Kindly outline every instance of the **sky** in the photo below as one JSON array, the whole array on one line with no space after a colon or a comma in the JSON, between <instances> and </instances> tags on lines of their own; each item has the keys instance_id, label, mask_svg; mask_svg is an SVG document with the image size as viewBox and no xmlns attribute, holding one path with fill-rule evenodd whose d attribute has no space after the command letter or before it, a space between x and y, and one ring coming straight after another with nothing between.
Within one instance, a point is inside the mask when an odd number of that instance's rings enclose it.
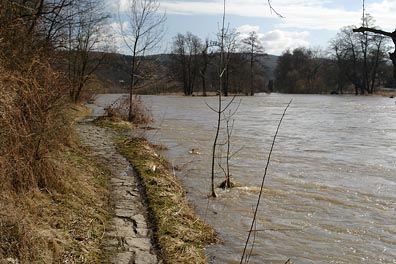
<instances>
[{"instance_id":1,"label":"sky","mask_svg":"<svg viewBox=\"0 0 396 264\"><path fill-rule=\"evenodd\" d=\"M319 47L326 48L331 40L342 27L351 25L360 26L362 14L362 0L272 0L271 3L273 8L285 18L280 18L270 9L267 0L226 0L226 23L232 28L236 29L242 38L252 31L256 31L267 54L279 55L287 49L293 49L299 47L315 48ZM208 38L214 40L222 18L223 6L223 0L161 0L160 5L160 12L166 12L165 32L161 47L157 47L157 53L170 52L173 38L179 33L184 33L188 31L198 36L202 39ZM384 30L394 31L396 27L396 0L365 0L365 10L375 19L375 24ZM128 53L120 38L115 37L120 53ZM115 1L111 1L110 8L114 15L114 24L116 24L117 10ZM120 0L121 14L128 0Z\"/></svg>"}]
</instances>

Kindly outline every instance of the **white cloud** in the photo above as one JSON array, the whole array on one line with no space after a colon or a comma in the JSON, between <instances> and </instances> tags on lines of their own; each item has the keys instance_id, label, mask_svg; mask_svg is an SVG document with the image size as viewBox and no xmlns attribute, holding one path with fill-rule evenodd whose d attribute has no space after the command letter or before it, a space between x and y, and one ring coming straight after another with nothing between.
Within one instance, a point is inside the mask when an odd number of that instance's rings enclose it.
<instances>
[{"instance_id":1,"label":"white cloud","mask_svg":"<svg viewBox=\"0 0 396 264\"><path fill-rule=\"evenodd\" d=\"M359 21L360 13L356 12L339 9L332 9L326 8L322 6L287 6L282 9L283 14L286 18L281 20L277 27L286 28L292 28L309 29L324 30L322 29L331 30L337 30L344 26L349 25L355 24Z\"/></svg>"},{"instance_id":2,"label":"white cloud","mask_svg":"<svg viewBox=\"0 0 396 264\"><path fill-rule=\"evenodd\" d=\"M310 44L307 39L309 37L310 33L306 31L286 31L277 29L264 33L260 32L260 27L257 25L243 25L236 28L236 29L239 34L239 39L243 39L247 37L250 32L255 31L258 36L260 41L264 48L266 53L278 55L287 49L292 50L299 47L308 47Z\"/></svg>"},{"instance_id":3,"label":"white cloud","mask_svg":"<svg viewBox=\"0 0 396 264\"><path fill-rule=\"evenodd\" d=\"M359 23L361 15L361 5L356 5L356 10L348 10L343 7L343 4L339 4L339 7L335 7L334 3L341 3L340 1L332 0L275 0L271 2L276 11L286 17L274 22L276 27L281 28L318 29L337 30L347 25L355 25ZM197 0L193 1L171 0L164 0L160 2L160 8L168 14L197 15L221 15L223 11L223 0ZM266 0L227 0L226 11L228 15L236 15L245 17L268 18L278 18L270 9ZM366 7L366 11L374 16L379 25L384 25L383 29L391 29L394 24L394 15L396 12L396 0L377 0L377 2L368 3ZM107 0L113 13L117 12L119 5L121 12L127 11L128 0L119 0L113 1Z\"/></svg>"},{"instance_id":4,"label":"white cloud","mask_svg":"<svg viewBox=\"0 0 396 264\"><path fill-rule=\"evenodd\" d=\"M376 3L370 3L367 7L367 12L373 16L376 22L376 25L380 26L381 28L385 30L394 31L396 27L395 19L396 9L396 1L383 0L382 2Z\"/></svg>"},{"instance_id":5,"label":"white cloud","mask_svg":"<svg viewBox=\"0 0 396 264\"><path fill-rule=\"evenodd\" d=\"M261 22L254 22L273 30L266 32L260 31L260 26L247 24L236 27L240 35L239 38L247 37L249 32L256 31L265 47L266 51L271 54L279 54L288 48L292 49L303 46L304 47L310 46L308 39L313 42L319 42L322 46L326 38L330 38L329 34L335 34L334 32L345 26L352 25L358 25L362 14L361 5L361 1L321 0L273 0L272 5L276 10L286 18L281 19L271 12L267 0L227 0L226 12L229 19L233 19L232 15L242 18L246 17L251 18L259 18ZM223 9L223 0L161 0L160 11L165 11L169 15L175 14L182 15L186 15L186 19L188 19L187 15L212 15L221 16ZM366 4L366 11L372 15L380 27L385 30L392 31L395 29L396 0L376 0ZM117 12L119 3L121 11L126 11L127 2L131 0L116 0L114 1L106 0L115 12ZM170 25L176 28L181 31L186 30L180 25ZM120 38L115 39L122 46L124 46ZM207 32L212 32L213 28L208 27ZM327 29L333 31L328 33Z\"/></svg>"},{"instance_id":6,"label":"white cloud","mask_svg":"<svg viewBox=\"0 0 396 264\"><path fill-rule=\"evenodd\" d=\"M278 0L272 2L273 7L286 18L275 21L276 27L283 28L318 29L337 30L346 25L355 25L359 23L361 15L360 5L356 10L351 11L341 7L329 7L328 3L333 3L336 1L324 0L313 0L309 1L299 0ZM165 10L169 14L195 14L220 15L223 11L223 1L219 0L205 1L194 1L166 0L161 2L161 8ZM276 15L270 11L267 1L263 0L227 0L226 11L228 15L235 15L247 17L270 18L276 18ZM367 5L367 12L371 13L378 22L385 25L394 25L394 15L396 12L396 1L384 0L379 3L372 3Z\"/></svg>"},{"instance_id":7,"label":"white cloud","mask_svg":"<svg viewBox=\"0 0 396 264\"><path fill-rule=\"evenodd\" d=\"M177 1L161 1L161 8L166 10L167 14L202 14L217 15L223 13L223 1L219 0L205 1L194 1L188 2L176 0ZM259 10L264 10L264 6L268 12L266 1L248 0L243 1L241 0L235 0L227 3L226 8L227 14L239 15L244 16L257 16L262 17L259 14ZM251 15L248 14L251 13Z\"/></svg>"},{"instance_id":8,"label":"white cloud","mask_svg":"<svg viewBox=\"0 0 396 264\"><path fill-rule=\"evenodd\" d=\"M262 34L260 40L264 47L266 52L270 54L280 54L287 49L294 49L300 47L307 47L311 44L305 39L309 36L309 32L305 31L297 32L299 31L292 31L274 30L266 33Z\"/></svg>"},{"instance_id":9,"label":"white cloud","mask_svg":"<svg viewBox=\"0 0 396 264\"><path fill-rule=\"evenodd\" d=\"M241 34L247 34L254 31L257 32L259 31L260 27L257 25L250 25L246 24L248 25L243 25L236 28L236 31Z\"/></svg>"},{"instance_id":10,"label":"white cloud","mask_svg":"<svg viewBox=\"0 0 396 264\"><path fill-rule=\"evenodd\" d=\"M118 11L123 12L127 11L128 9L129 4L129 0L114 0L116 1L109 0L105 0L108 4L109 12L113 13L117 13Z\"/></svg>"},{"instance_id":11,"label":"white cloud","mask_svg":"<svg viewBox=\"0 0 396 264\"><path fill-rule=\"evenodd\" d=\"M111 36L111 45L115 47L117 47L117 52L120 52L125 54L130 53L126 47L125 44L123 37L122 37L120 24L117 22L113 22L107 25L106 24L105 30L107 34ZM130 27L128 22L123 22L122 26L124 30L126 30Z\"/></svg>"}]
</instances>

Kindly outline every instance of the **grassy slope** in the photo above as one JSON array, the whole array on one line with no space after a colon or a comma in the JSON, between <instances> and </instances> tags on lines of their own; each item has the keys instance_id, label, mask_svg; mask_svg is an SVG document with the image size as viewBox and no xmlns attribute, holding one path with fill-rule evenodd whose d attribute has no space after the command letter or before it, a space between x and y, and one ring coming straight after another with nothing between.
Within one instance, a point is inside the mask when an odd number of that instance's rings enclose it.
<instances>
[{"instance_id":1,"label":"grassy slope","mask_svg":"<svg viewBox=\"0 0 396 264\"><path fill-rule=\"evenodd\" d=\"M104 232L105 224L109 217L109 200L107 188L107 174L89 155L88 151L81 147L76 137L72 135L69 142L64 142L60 153L54 154L55 161L63 171L63 178L59 183L62 187L55 190L34 188L24 193L17 193L3 188L0 193L0 257L0 263L8 263L7 259L17 260L21 263L94 263L105 262L106 258L101 252L100 247ZM82 108L73 107L68 116L76 118L83 113Z\"/></svg>"}]
</instances>

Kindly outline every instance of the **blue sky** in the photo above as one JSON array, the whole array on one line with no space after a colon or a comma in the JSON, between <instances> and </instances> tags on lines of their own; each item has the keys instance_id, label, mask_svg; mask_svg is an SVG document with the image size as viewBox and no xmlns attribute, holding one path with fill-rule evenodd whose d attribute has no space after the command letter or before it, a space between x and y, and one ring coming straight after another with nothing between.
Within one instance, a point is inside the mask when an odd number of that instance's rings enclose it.
<instances>
[{"instance_id":1,"label":"blue sky","mask_svg":"<svg viewBox=\"0 0 396 264\"><path fill-rule=\"evenodd\" d=\"M341 27L351 25L359 25L362 14L362 0L272 0L272 6L286 18L278 18L269 8L266 0L227 0L226 20L230 27L238 30L243 37L250 31L256 31L259 35L267 53L278 55L288 48L292 49L300 46L309 47L321 47L326 48L330 39L334 37ZM203 39L214 39L222 16L222 0L164 0L160 2L162 12L166 12L167 16L166 27L167 29L160 52L170 51L172 39L177 33L184 33L189 31ZM372 15L380 27L385 30L392 31L396 28L396 0L366 0L366 11ZM119 51L124 52L121 41L119 43ZM128 0L121 0L121 5Z\"/></svg>"}]
</instances>

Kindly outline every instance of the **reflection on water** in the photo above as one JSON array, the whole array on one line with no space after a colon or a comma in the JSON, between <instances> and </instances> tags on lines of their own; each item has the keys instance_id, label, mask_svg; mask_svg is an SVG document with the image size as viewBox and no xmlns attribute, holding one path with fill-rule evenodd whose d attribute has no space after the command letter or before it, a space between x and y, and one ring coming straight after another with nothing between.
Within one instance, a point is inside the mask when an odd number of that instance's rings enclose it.
<instances>
[{"instance_id":1,"label":"reflection on water","mask_svg":"<svg viewBox=\"0 0 396 264\"><path fill-rule=\"evenodd\" d=\"M394 101L388 98L374 97L307 96L293 95L294 99L281 127L266 180L265 189L259 210L255 246L250 263L284 263L290 257L294 263L396 263L396 163L396 146L394 142L396 135L396 107ZM174 164L181 168L178 176L188 190L188 195L201 218L211 224L219 233L225 243L209 247L206 252L213 263L239 263L240 258L250 225L270 145L278 122L284 108L292 96L274 94L242 98L242 103L235 117L235 127L232 139L233 151L241 149L231 160L232 178L242 186L225 192L219 190L219 199L208 200L210 181L210 154L215 130L216 116L204 103L215 104L216 98L162 96L148 96L142 98L152 110L159 130L148 131L147 135L150 139L168 146L169 150L164 153ZM216 182L220 183L223 179L222 173L218 172ZM190 154L192 148L201 154Z\"/></svg>"}]
</instances>

